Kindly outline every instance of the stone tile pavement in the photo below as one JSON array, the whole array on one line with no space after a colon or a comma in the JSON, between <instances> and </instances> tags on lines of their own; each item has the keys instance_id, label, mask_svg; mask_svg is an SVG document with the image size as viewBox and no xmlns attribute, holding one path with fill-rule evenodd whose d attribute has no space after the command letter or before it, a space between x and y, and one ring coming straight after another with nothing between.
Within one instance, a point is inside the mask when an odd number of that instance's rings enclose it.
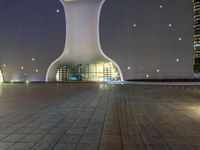
<instances>
[{"instance_id":1,"label":"stone tile pavement","mask_svg":"<svg viewBox=\"0 0 200 150\"><path fill-rule=\"evenodd\" d=\"M24 84L4 84L0 85L0 150L94 150L196 150L200 149L200 86L187 85L171 86L165 85L148 85L126 84L108 84L86 83L70 83L60 84L52 83L46 84L32 83L28 85Z\"/></svg>"}]
</instances>

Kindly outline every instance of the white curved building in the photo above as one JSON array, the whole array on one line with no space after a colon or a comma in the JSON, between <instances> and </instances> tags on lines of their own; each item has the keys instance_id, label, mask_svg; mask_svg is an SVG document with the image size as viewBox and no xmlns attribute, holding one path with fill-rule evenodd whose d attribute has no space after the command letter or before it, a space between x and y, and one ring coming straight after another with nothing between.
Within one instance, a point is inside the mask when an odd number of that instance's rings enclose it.
<instances>
[{"instance_id":1,"label":"white curved building","mask_svg":"<svg viewBox=\"0 0 200 150\"><path fill-rule=\"evenodd\" d=\"M105 55L102 50L100 45L99 34L99 24L100 14L101 8L105 0L60 0L63 5L65 13L66 27L66 38L65 47L63 52L61 56L52 63L48 69L46 76L46 81L56 81L56 76L58 81L77 80L82 80L93 81L123 80L123 76L120 68L118 64L114 61Z\"/></svg>"}]
</instances>

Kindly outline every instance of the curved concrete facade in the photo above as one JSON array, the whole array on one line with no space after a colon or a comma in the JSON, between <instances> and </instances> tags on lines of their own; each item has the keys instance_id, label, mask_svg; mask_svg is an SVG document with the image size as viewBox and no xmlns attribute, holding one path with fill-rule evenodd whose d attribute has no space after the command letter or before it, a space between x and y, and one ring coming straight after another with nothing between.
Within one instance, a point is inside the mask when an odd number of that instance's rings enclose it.
<instances>
[{"instance_id":1,"label":"curved concrete facade","mask_svg":"<svg viewBox=\"0 0 200 150\"><path fill-rule=\"evenodd\" d=\"M120 75L120 79L123 80L123 76L120 68L118 64L114 61L105 55L102 50L100 45L99 34L99 26L100 14L101 8L105 0L68 0L60 0L64 7L66 24L66 36L65 47L63 52L60 57L55 60L49 67L46 76L46 82L51 81L56 81L56 74L58 70L59 66L66 64L86 64L102 62L112 62L117 68Z\"/></svg>"}]
</instances>

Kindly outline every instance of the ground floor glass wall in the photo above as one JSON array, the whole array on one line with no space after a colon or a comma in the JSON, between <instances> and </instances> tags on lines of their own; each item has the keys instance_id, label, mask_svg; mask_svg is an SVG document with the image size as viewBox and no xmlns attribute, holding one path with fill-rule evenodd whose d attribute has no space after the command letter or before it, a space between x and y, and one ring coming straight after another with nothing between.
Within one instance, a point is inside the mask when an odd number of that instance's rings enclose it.
<instances>
[{"instance_id":1,"label":"ground floor glass wall","mask_svg":"<svg viewBox=\"0 0 200 150\"><path fill-rule=\"evenodd\" d=\"M120 80L120 75L117 68L111 63L96 63L94 64L68 64L61 66L60 67L56 75L56 80L60 82L71 81L116 81Z\"/></svg>"}]
</instances>

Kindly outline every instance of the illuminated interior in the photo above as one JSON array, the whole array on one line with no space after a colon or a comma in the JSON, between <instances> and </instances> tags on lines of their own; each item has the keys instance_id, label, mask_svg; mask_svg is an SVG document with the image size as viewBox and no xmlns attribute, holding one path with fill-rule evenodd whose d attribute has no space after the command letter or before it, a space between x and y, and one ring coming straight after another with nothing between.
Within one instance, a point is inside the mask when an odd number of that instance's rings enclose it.
<instances>
[{"instance_id":1,"label":"illuminated interior","mask_svg":"<svg viewBox=\"0 0 200 150\"><path fill-rule=\"evenodd\" d=\"M99 82L104 81L116 81L120 80L120 75L116 67L110 62L108 63L103 63L85 64L68 64L61 66L58 70L56 75L56 79L58 82L73 81L95 81Z\"/></svg>"},{"instance_id":2,"label":"illuminated interior","mask_svg":"<svg viewBox=\"0 0 200 150\"><path fill-rule=\"evenodd\" d=\"M2 83L4 81L3 78L2 70L0 68L0 83Z\"/></svg>"}]
</instances>

